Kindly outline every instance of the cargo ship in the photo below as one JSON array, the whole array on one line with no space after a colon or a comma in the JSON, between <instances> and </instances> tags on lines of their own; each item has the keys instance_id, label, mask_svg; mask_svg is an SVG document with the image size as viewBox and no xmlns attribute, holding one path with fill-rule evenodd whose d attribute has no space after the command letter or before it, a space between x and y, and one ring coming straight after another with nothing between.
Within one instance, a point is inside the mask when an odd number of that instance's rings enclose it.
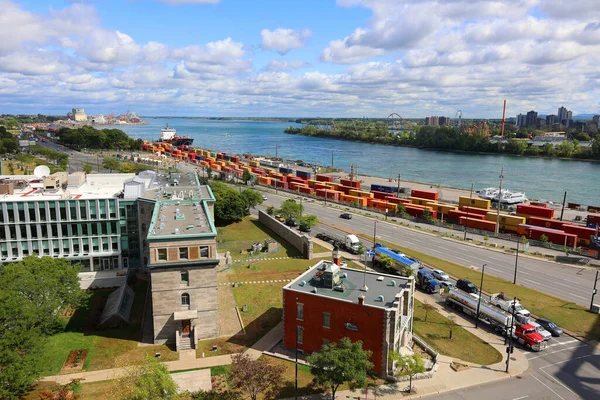
<instances>
[{"instance_id":1,"label":"cargo ship","mask_svg":"<svg viewBox=\"0 0 600 400\"><path fill-rule=\"evenodd\" d=\"M168 123L165 128L161 129L160 136L158 143L168 143L172 145L177 147L182 146L191 146L194 139L188 136L181 136L177 135L176 130L172 128L169 128Z\"/></svg>"}]
</instances>

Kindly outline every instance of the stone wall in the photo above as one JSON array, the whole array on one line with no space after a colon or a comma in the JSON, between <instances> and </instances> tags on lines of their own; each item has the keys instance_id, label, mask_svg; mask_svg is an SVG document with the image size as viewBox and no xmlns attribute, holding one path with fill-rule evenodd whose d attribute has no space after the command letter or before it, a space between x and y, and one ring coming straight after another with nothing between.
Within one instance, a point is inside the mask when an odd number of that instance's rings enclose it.
<instances>
[{"instance_id":1,"label":"stone wall","mask_svg":"<svg viewBox=\"0 0 600 400\"><path fill-rule=\"evenodd\" d=\"M287 226L265 212L259 210L259 221L293 246L307 259L312 259L313 251L313 245L312 238L309 236L301 233Z\"/></svg>"}]
</instances>

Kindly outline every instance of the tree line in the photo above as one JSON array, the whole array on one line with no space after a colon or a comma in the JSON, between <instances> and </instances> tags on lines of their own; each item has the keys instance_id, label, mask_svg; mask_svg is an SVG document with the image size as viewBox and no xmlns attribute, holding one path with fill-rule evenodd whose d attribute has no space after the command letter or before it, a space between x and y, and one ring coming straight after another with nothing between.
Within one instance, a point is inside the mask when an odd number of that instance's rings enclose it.
<instances>
[{"instance_id":1,"label":"tree line","mask_svg":"<svg viewBox=\"0 0 600 400\"><path fill-rule=\"evenodd\" d=\"M577 140L563 142L559 144L547 143L541 147L531 146L524 140L519 139L534 136L540 132L515 131L514 127L509 128L504 136L509 139L505 141L492 141L487 133L497 134L498 127L493 127L487 132L482 128L476 129L471 132L465 129L460 130L455 127L441 126L418 126L410 131L390 131L387 126L380 124L359 124L355 126L344 125L337 129L325 129L312 125L307 125L301 128L291 127L286 128L284 132L290 134L347 140L398 146L405 146L438 150L537 156L600 160L600 136L597 132L591 135L575 136L591 140L591 145L587 147L580 147Z\"/></svg>"},{"instance_id":2,"label":"tree line","mask_svg":"<svg viewBox=\"0 0 600 400\"><path fill-rule=\"evenodd\" d=\"M16 153L19 149L19 143L17 138L9 132L7 130L4 126L0 126L0 154Z\"/></svg>"},{"instance_id":3,"label":"tree line","mask_svg":"<svg viewBox=\"0 0 600 400\"><path fill-rule=\"evenodd\" d=\"M57 134L58 142L65 146L76 150L89 149L119 149L138 150L142 149L143 139L131 139L126 133L118 129L103 129L99 130L89 126L84 126L77 128L61 128Z\"/></svg>"}]
</instances>

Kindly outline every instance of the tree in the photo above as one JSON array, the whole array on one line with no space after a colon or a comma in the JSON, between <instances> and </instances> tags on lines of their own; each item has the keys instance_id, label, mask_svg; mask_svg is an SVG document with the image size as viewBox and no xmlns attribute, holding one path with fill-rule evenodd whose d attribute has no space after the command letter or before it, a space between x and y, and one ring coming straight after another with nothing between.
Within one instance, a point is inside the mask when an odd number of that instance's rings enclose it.
<instances>
[{"instance_id":1,"label":"tree","mask_svg":"<svg viewBox=\"0 0 600 400\"><path fill-rule=\"evenodd\" d=\"M253 177L251 173L246 169L243 173L242 180L245 184L249 184L247 183L253 181Z\"/></svg>"},{"instance_id":2,"label":"tree","mask_svg":"<svg viewBox=\"0 0 600 400\"><path fill-rule=\"evenodd\" d=\"M436 307L428 302L426 301L422 304L422 308L423 308L425 313L425 317L424 321L427 322L428 314L431 311L435 311L436 309Z\"/></svg>"},{"instance_id":3,"label":"tree","mask_svg":"<svg viewBox=\"0 0 600 400\"><path fill-rule=\"evenodd\" d=\"M318 224L318 219L316 215L305 215L300 218L300 224L299 222L300 229L309 229Z\"/></svg>"},{"instance_id":4,"label":"tree","mask_svg":"<svg viewBox=\"0 0 600 400\"><path fill-rule=\"evenodd\" d=\"M314 379L317 384L327 386L332 390L332 399L335 400L335 394L340 385L347 383L354 387L363 387L367 381L368 371L374 366L369 360L372 351L362 350L362 341L352 342L349 338L345 337L338 342L324 345L319 353L314 353L307 358Z\"/></svg>"},{"instance_id":5,"label":"tree","mask_svg":"<svg viewBox=\"0 0 600 400\"><path fill-rule=\"evenodd\" d=\"M393 267L394 261L392 258L386 255L383 255L379 257L378 263L382 268L390 270Z\"/></svg>"},{"instance_id":6,"label":"tree","mask_svg":"<svg viewBox=\"0 0 600 400\"><path fill-rule=\"evenodd\" d=\"M86 163L83 167L83 171L87 174L91 173L93 171L93 167L91 165L87 164Z\"/></svg>"},{"instance_id":7,"label":"tree","mask_svg":"<svg viewBox=\"0 0 600 400\"><path fill-rule=\"evenodd\" d=\"M449 339L452 340L453 336L453 329L458 326L457 322L456 321L456 317L455 315L451 315L449 316L448 317L446 323L449 329Z\"/></svg>"},{"instance_id":8,"label":"tree","mask_svg":"<svg viewBox=\"0 0 600 400\"><path fill-rule=\"evenodd\" d=\"M40 400L74 400L79 398L81 395L74 393L75 387L79 385L80 381L79 379L75 379L70 382L64 385L60 385L52 389L46 388L41 392L39 396Z\"/></svg>"},{"instance_id":9,"label":"tree","mask_svg":"<svg viewBox=\"0 0 600 400\"><path fill-rule=\"evenodd\" d=\"M0 398L13 399L26 392L39 375L44 366L40 349L44 336L53 333L58 324L59 311L67 308L80 306L87 296L86 292L80 289L78 276L79 266L71 264L65 260L48 257L38 258L30 255L20 262L4 265L0 277L0 350Z\"/></svg>"},{"instance_id":10,"label":"tree","mask_svg":"<svg viewBox=\"0 0 600 400\"><path fill-rule=\"evenodd\" d=\"M173 380L166 366L153 357L147 356L144 362L137 366L129 368L128 372L123 378L119 379L119 392L121 400L145 400L160 399L173 400L182 398L178 393L178 386Z\"/></svg>"},{"instance_id":11,"label":"tree","mask_svg":"<svg viewBox=\"0 0 600 400\"><path fill-rule=\"evenodd\" d=\"M424 209L422 215L422 217L426 222L431 223L435 221L435 220L432 216L431 212L427 209Z\"/></svg>"},{"instance_id":12,"label":"tree","mask_svg":"<svg viewBox=\"0 0 600 400\"><path fill-rule=\"evenodd\" d=\"M397 210L401 217L406 217L408 215L405 208L403 203L398 203L397 206Z\"/></svg>"},{"instance_id":13,"label":"tree","mask_svg":"<svg viewBox=\"0 0 600 400\"><path fill-rule=\"evenodd\" d=\"M397 363L397 376L409 376L409 392L412 392L412 380L413 376L426 371L423 359L417 354L403 356L397 353L392 353L391 359Z\"/></svg>"},{"instance_id":14,"label":"tree","mask_svg":"<svg viewBox=\"0 0 600 400\"><path fill-rule=\"evenodd\" d=\"M218 181L211 181L210 186L216 200L214 208L215 216L215 220L222 223L228 223L241 220L244 216L248 215L249 211L246 201L238 191Z\"/></svg>"},{"instance_id":15,"label":"tree","mask_svg":"<svg viewBox=\"0 0 600 400\"><path fill-rule=\"evenodd\" d=\"M209 391L200 391L192 394L191 396L192 400L242 400L241 395L237 392L228 390L226 391L220 392L213 389Z\"/></svg>"},{"instance_id":16,"label":"tree","mask_svg":"<svg viewBox=\"0 0 600 400\"><path fill-rule=\"evenodd\" d=\"M275 213L275 208L274 206L271 206L267 207L266 211L268 215L273 216Z\"/></svg>"},{"instance_id":17,"label":"tree","mask_svg":"<svg viewBox=\"0 0 600 400\"><path fill-rule=\"evenodd\" d=\"M293 216L296 220L300 220L301 215L303 211L303 205L296 203L293 199L288 199L283 202L278 212L285 220L289 220Z\"/></svg>"},{"instance_id":18,"label":"tree","mask_svg":"<svg viewBox=\"0 0 600 400\"><path fill-rule=\"evenodd\" d=\"M103 159L103 163L102 166L104 169L108 169L111 173L114 171L119 170L120 166L120 164L115 158L107 157Z\"/></svg>"},{"instance_id":19,"label":"tree","mask_svg":"<svg viewBox=\"0 0 600 400\"><path fill-rule=\"evenodd\" d=\"M547 244L549 240L547 236L543 234L540 238L540 242L541 242L545 245Z\"/></svg>"},{"instance_id":20,"label":"tree","mask_svg":"<svg viewBox=\"0 0 600 400\"><path fill-rule=\"evenodd\" d=\"M243 353L232 355L232 362L229 377L230 382L233 387L247 392L251 400L256 400L260 393L264 393L267 398L275 398L276 394L282 383L282 376L285 370L285 366L268 363L265 358L253 359L248 355Z\"/></svg>"},{"instance_id":21,"label":"tree","mask_svg":"<svg viewBox=\"0 0 600 400\"><path fill-rule=\"evenodd\" d=\"M249 189L242 191L241 196L242 198L246 204L248 209L252 208L263 203L263 199L262 195L254 190Z\"/></svg>"}]
</instances>

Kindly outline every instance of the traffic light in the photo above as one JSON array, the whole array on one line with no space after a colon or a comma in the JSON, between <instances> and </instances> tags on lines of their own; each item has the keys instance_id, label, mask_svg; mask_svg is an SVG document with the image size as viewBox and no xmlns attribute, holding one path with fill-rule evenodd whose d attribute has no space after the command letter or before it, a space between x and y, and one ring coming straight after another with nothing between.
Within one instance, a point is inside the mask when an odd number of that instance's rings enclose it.
<instances>
[{"instance_id":1,"label":"traffic light","mask_svg":"<svg viewBox=\"0 0 600 400\"><path fill-rule=\"evenodd\" d=\"M513 354L514 352L514 347L515 346L511 345L506 348L507 355L508 354Z\"/></svg>"}]
</instances>

